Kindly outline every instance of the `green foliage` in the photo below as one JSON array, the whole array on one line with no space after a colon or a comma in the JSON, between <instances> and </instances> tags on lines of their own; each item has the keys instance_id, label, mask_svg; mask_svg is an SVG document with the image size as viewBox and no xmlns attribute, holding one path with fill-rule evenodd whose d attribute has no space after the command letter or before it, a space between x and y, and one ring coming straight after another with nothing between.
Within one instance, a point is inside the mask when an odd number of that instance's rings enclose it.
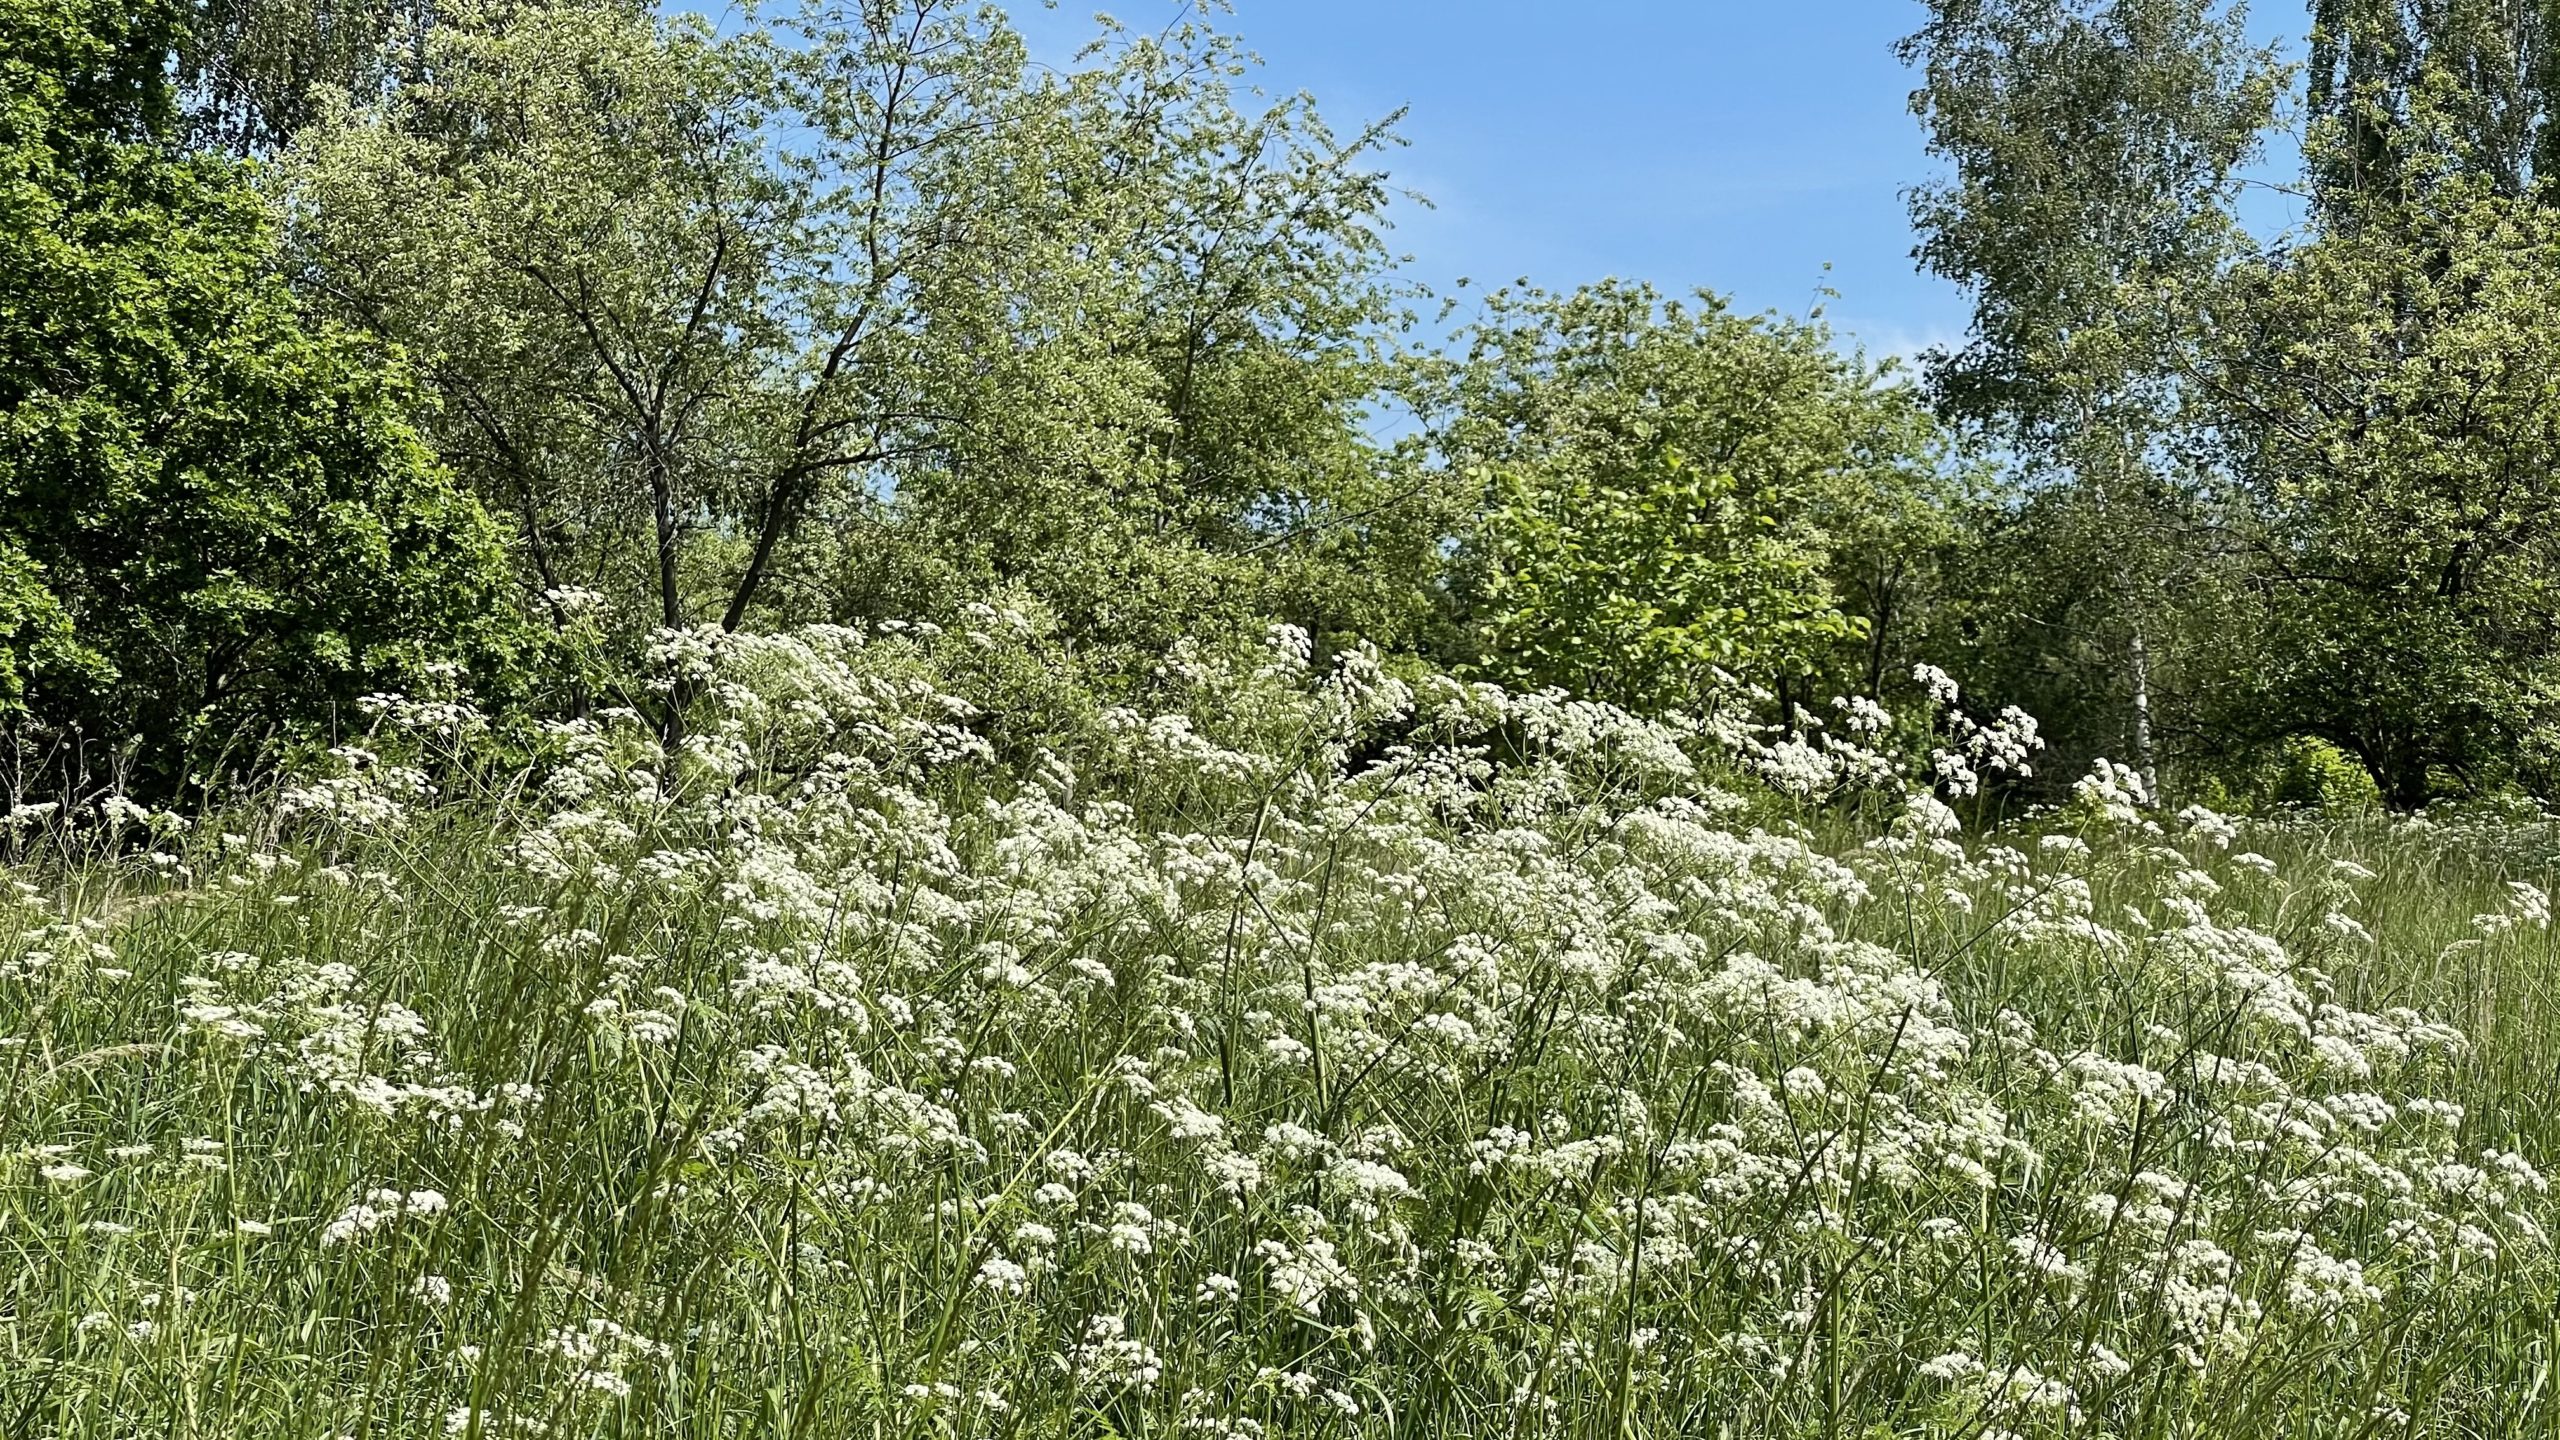
<instances>
[{"instance_id":1,"label":"green foliage","mask_svg":"<svg viewBox=\"0 0 2560 1440\"><path fill-rule=\"evenodd\" d=\"M1252 66L1237 40L1195 22L1140 38L1107 23L1051 105L1062 136L1091 137L1091 151L1068 151L1088 193L1026 196L1067 239L1110 263L1078 268L1071 291L1080 319L1113 359L1126 407L1089 436L1073 470L1040 463L1036 453L973 446L900 477L889 559L863 553L838 588L867 614L897 614L1012 576L1044 596L1070 632L1143 668L1177 640L1253 636L1274 616L1343 643L1407 644L1432 617L1439 542L1451 527L1444 494L1413 479L1367 439L1370 405L1395 375L1403 293L1384 243L1389 188L1378 158L1400 142L1391 117L1338 135L1303 94L1262 102L1236 83ZM896 567L922 559L939 577L919 587Z\"/></svg>"},{"instance_id":2,"label":"green foliage","mask_svg":"<svg viewBox=\"0 0 2560 1440\"><path fill-rule=\"evenodd\" d=\"M1927 24L1900 47L1923 78L1910 103L1954 176L1909 193L1920 265L1971 290L1975 315L1967 344L1933 360L1932 379L1949 414L1992 428L2027 450L2068 454L2080 443L2121 444L2112 434L2130 429L2136 455L2161 423L2167 360L2192 302L2181 291L2211 274L2239 240L2231 211L2241 169L2259 152L2285 73L2271 52L2247 44L2241 6L2199 0L1936 0Z\"/></svg>"},{"instance_id":3,"label":"green foliage","mask_svg":"<svg viewBox=\"0 0 2560 1440\"><path fill-rule=\"evenodd\" d=\"M2361 202L2352 224L2233 274L2219 303L2208 404L2232 450L2231 466L2248 502L2240 526L2260 560L2249 588L2248 630L2264 640L2231 660L2232 709L2255 711L2282 731L2320 735L2363 759L2394 804L2419 804L2444 783L2475 789L2522 776L2547 785L2560 754L2560 536L2550 521L2560 497L2560 403L2548 381L2560 361L2549 319L2560 299L2560 212L2500 195L2484 176L2442 171L2413 195Z\"/></svg>"},{"instance_id":4,"label":"green foliage","mask_svg":"<svg viewBox=\"0 0 2560 1440\"><path fill-rule=\"evenodd\" d=\"M191 138L243 153L271 153L314 117L319 91L330 88L375 94L423 61L418 42L440 7L436 0L189 0L187 20L176 48L175 75L185 101L185 129Z\"/></svg>"},{"instance_id":5,"label":"green foliage","mask_svg":"<svg viewBox=\"0 0 2560 1440\"><path fill-rule=\"evenodd\" d=\"M2252 244L2234 221L2238 179L2269 127L2286 70L2247 39L2240 7L2185 0L2090 6L2071 0L1948 0L1904 50L1926 73L1914 104L1956 175L1913 195L1923 264L1975 290L1971 341L1933 367L1941 406L2010 444L2042 485L1988 531L1957 606L1974 645L1974 676L2051 720L2066 756L2122 745L2149 768L2156 733L2172 773L2239 776L2288 743L2315 738L2358 757L2392 805L2415 806L2442 792L2551 783L2555 712L2552 500L2555 424L2544 384L2555 253L2542 185L2553 58L2543 7L2318 0L2307 74L2309 224L2283 245Z\"/></svg>"},{"instance_id":6,"label":"green foliage","mask_svg":"<svg viewBox=\"0 0 2560 1440\"><path fill-rule=\"evenodd\" d=\"M2354 208L2365 199L2398 191L2411 177L2451 159L2508 199L2530 198L2560 171L2560 17L2542 0L2310 0L2305 110L2312 138L2306 157L2311 189L2333 223L2352 224Z\"/></svg>"},{"instance_id":7,"label":"green foliage","mask_svg":"<svg viewBox=\"0 0 2560 1440\"><path fill-rule=\"evenodd\" d=\"M494 682L512 644L497 536L475 504L452 486L403 417L410 398L381 354L351 334L307 325L269 267L267 214L236 165L174 153L165 66L174 10L119 0L6 0L0 14L0 416L0 698L44 732L71 732L102 756L132 750L138 786L167 787L230 746L249 752L287 723L327 723L359 695L414 679L431 660L465 660Z\"/></svg>"},{"instance_id":8,"label":"green foliage","mask_svg":"<svg viewBox=\"0 0 2560 1440\"><path fill-rule=\"evenodd\" d=\"M1534 290L1496 292L1464 335L1465 356L1424 369L1415 388L1435 448L1453 470L1492 477L1484 511L1464 534L1455 584L1473 667L1516 684L1552 684L1649 710L1695 703L1713 687L1715 667L1755 681L1807 674L1835 660L1842 643L1870 633L1872 619L1844 614L1831 578L1833 533L1854 530L1871 550L1905 544L1889 515L1913 489L1934 483L1938 438L1910 392L1836 351L1820 325L1736 315L1715 295L1666 303L1653 289L1610 282L1558 297Z\"/></svg>"},{"instance_id":9,"label":"green foliage","mask_svg":"<svg viewBox=\"0 0 2560 1440\"><path fill-rule=\"evenodd\" d=\"M1732 473L1703 471L1667 449L1657 463L1622 472L1565 472L1554 477L1505 474L1495 479L1492 502L1477 524L1473 561L1483 572L1475 609L1481 671L1512 684L1549 685L1652 712L1687 705L1722 687L1716 672L1759 673L1802 667L1813 652L1853 634L1856 626L1837 609L1823 576L1819 534L1799 517L1790 525L1751 502Z\"/></svg>"},{"instance_id":10,"label":"green foliage","mask_svg":"<svg viewBox=\"0 0 2560 1440\"><path fill-rule=\"evenodd\" d=\"M1383 125L1337 140L1302 99L1241 111L1234 43L1193 22L1144 38L1113 30L1075 68L1038 68L997 13L941 0L840 10L819 6L726 31L609 2L461 11L426 36L427 76L370 105L337 100L299 138L281 174L305 281L340 312L410 350L445 400L437 443L495 510L514 519L533 589L604 591L630 627L952 613L998 584L1021 585L1085 642L1147 657L1191 630L1254 630L1274 610L1336 627L1409 625L1431 548L1378 503L1390 482L1359 432L1391 314L1379 225L1386 191L1365 157L1391 138Z\"/></svg>"},{"instance_id":11,"label":"green foliage","mask_svg":"<svg viewBox=\"0 0 2560 1440\"><path fill-rule=\"evenodd\" d=\"M2122 733L2126 753L2155 784L2158 693L2181 683L2176 619L2159 597L2195 584L2194 483L2161 452L2177 425L2181 352L2194 333L2198 293L2243 242L2232 214L2241 169L2258 151L2284 76L2272 52L2248 44L2241 7L2208 0L1941 0L1901 52L1924 76L1910 103L1954 176L1910 192L1921 265L1969 289L1975 306L1967 344L1931 358L1931 382L1942 413L2013 449L2020 466L2047 483L2026 518L1999 533L2024 545L1997 583L2004 619L2044 661L2058 657L2065 635L2082 655L2065 667L2079 693L2047 712L2065 734ZM2060 575L2070 582L2050 587L2022 580Z\"/></svg>"},{"instance_id":12,"label":"green foliage","mask_svg":"<svg viewBox=\"0 0 2560 1440\"><path fill-rule=\"evenodd\" d=\"M2196 800L2215 809L2255 814L2295 811L2334 817L2368 814L2378 809L2382 798L2368 770L2356 757L2328 742L2309 735L2294 735L2250 763L2227 766L2199 778L2191 788Z\"/></svg>"},{"instance_id":13,"label":"green foliage","mask_svg":"<svg viewBox=\"0 0 2560 1440\"><path fill-rule=\"evenodd\" d=\"M1913 193L1922 264L1972 291L1975 329L1919 390L1801 323L1631 284L1495 292L1446 354L1415 354L1385 233L1394 120L1337 135L1304 97L1258 99L1239 43L1192 16L1040 66L998 11L959 0L863 0L701 17L625 0L0 0L0 721L21 745L0 846L0 1410L10 1436L1419 1436L2546 1435L2556 1419L2550 887L2560 827L2519 792L2560 789L2560 223L2544 189L2556 34L2537 3L2317 0L2305 233L2253 247L2233 217L2283 74L2220 0L1931 0L1915 104L1952 175ZM173 792L281 752L268 778L182 817L83 784ZM2019 701L2056 723L2032 830L1999 821L2045 740Z\"/></svg>"}]
</instances>

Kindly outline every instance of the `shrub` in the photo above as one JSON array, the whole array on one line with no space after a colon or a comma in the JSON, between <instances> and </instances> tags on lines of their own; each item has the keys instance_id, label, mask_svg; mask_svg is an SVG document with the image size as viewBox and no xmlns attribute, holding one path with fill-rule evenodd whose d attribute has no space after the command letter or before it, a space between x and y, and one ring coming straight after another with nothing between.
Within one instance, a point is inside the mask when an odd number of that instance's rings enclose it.
<instances>
[{"instance_id":1,"label":"shrub","mask_svg":"<svg viewBox=\"0 0 2560 1440\"><path fill-rule=\"evenodd\" d=\"M508 564L489 520L432 460L404 417L410 399L396 366L344 333L306 326L270 265L269 219L238 165L174 151L165 59L177 7L110 0L0 0L0 697L28 736L62 737L61 766L130 765L128 784L166 793L224 754L250 755L287 727L354 723L350 702L369 691L418 684L428 663L463 660L485 681L501 684L520 639L508 609Z\"/></svg>"}]
</instances>

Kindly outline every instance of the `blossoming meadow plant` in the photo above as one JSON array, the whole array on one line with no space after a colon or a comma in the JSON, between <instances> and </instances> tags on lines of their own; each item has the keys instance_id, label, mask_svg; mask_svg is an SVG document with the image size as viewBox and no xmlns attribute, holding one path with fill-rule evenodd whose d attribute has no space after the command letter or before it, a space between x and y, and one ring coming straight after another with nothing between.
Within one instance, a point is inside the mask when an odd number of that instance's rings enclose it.
<instances>
[{"instance_id":1,"label":"blossoming meadow plant","mask_svg":"<svg viewBox=\"0 0 2560 1440\"><path fill-rule=\"evenodd\" d=\"M554 728L519 772L453 763L487 741L467 714L384 699L372 730L264 798L19 874L0 911L0 1433L55 1436L2460 1436L2547 1433L2556 1420L2547 1049L2552 1024L2548 881L2505 869L2537 822L2366 822L2362 829L2160 813L2130 770L2108 765L2040 829L1966 830L1953 806L2032 762L2032 719L1967 717L1947 676L1927 718L1852 699L1779 732L1724 714L1658 723L1559 696L1397 677L1360 651L1324 663L1292 632L1250 664L1183 659L1161 709L1109 711L1032 757L999 756L982 705L936 679L939 636L878 627L663 635L655 655L681 728L615 708ZM979 655L1019 654L1027 629L989 610L956 643Z\"/></svg>"}]
</instances>

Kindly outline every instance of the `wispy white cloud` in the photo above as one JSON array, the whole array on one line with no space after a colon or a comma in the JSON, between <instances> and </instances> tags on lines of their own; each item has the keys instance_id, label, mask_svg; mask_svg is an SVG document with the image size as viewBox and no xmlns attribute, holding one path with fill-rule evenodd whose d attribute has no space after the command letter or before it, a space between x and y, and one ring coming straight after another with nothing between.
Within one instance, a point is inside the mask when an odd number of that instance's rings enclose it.
<instances>
[{"instance_id":1,"label":"wispy white cloud","mask_svg":"<svg viewBox=\"0 0 2560 1440\"><path fill-rule=\"evenodd\" d=\"M1898 361L1906 371L1915 371L1924 355L1932 349L1954 349L1964 344L1965 334L1957 328L1933 326L1916 329L1890 321L1857 320L1835 315L1829 317L1843 347L1861 349L1871 361L1892 360Z\"/></svg>"}]
</instances>

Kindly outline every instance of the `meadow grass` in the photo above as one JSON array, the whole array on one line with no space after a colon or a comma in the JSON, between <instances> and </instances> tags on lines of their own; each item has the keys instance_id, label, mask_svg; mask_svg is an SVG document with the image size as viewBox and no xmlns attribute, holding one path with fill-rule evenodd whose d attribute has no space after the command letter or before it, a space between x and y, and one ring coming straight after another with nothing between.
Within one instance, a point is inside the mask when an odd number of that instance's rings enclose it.
<instances>
[{"instance_id":1,"label":"meadow grass","mask_svg":"<svg viewBox=\"0 0 2560 1440\"><path fill-rule=\"evenodd\" d=\"M1017 643L993 614L965 633L670 639L668 687L697 698L677 744L626 710L552 728L528 754L496 745L462 707L385 699L369 741L192 823L108 803L24 829L0 945L0 1434L34 1436L2529 1436L2560 1420L2547 1161L2560 1141L2548 876L2560 832L2533 814L2240 822L2143 808L2112 768L2032 825L1959 826L1978 772L2025 765L2029 732L1938 715L1937 789L1903 778L1865 710L1792 741L1726 721L1672 728L1559 698L1391 679L1361 655L1319 675L1293 643L1260 667L1186 669L1162 713L1111 712L1043 754L994 755L952 660Z\"/></svg>"}]
</instances>

